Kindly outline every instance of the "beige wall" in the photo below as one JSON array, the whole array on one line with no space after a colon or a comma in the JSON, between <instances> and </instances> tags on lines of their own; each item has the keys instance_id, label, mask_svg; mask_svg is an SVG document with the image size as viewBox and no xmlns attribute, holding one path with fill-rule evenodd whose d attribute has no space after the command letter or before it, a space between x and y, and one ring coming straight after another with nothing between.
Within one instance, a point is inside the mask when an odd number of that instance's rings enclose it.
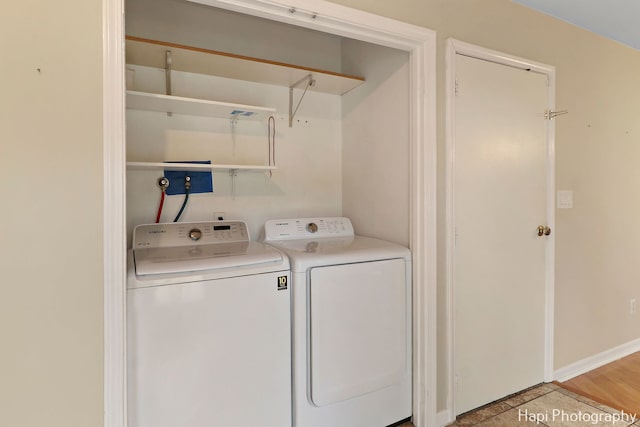
<instances>
[{"instance_id":1,"label":"beige wall","mask_svg":"<svg viewBox=\"0 0 640 427\"><path fill-rule=\"evenodd\" d=\"M2 282L0 304L0 379L0 425L33 426L98 426L102 424L102 272L101 23L101 2L94 0L55 2L25 0L5 4L0 19L0 44L4 62L0 74L3 87L0 99L0 121L3 137L0 146L0 175L3 180L3 207L0 211L0 272ZM571 112L557 121L557 188L574 190L574 209L557 212L556 319L556 369L640 336L640 318L627 314L628 298L639 298L640 204L637 191L640 124L634 114L640 110L640 53L503 0L333 0L338 3L438 30L439 157L444 155L444 40L450 37L557 66L558 76L557 106ZM443 409L446 390L440 387L438 408ZM442 344L439 349L441 370L445 356ZM444 180L444 170L440 161L440 189ZM443 254L444 235L441 226L440 245ZM445 282L440 268L440 292Z\"/></svg>"},{"instance_id":2,"label":"beige wall","mask_svg":"<svg viewBox=\"0 0 640 427\"><path fill-rule=\"evenodd\" d=\"M102 425L102 340L102 151L101 0L69 0L62 2L23 0L4 3L0 17L0 50L2 54L0 102L0 179L2 183L0 219L0 426L41 427L90 427Z\"/></svg>"},{"instance_id":3,"label":"beige wall","mask_svg":"<svg viewBox=\"0 0 640 427\"><path fill-rule=\"evenodd\" d=\"M628 315L629 299L640 298L640 265L637 261L640 250L640 198L635 184L640 182L640 144L640 121L636 118L640 108L640 54L636 51L505 0L400 0L393 2L382 0L332 0L338 3L436 30L438 39L438 99L439 211L439 308L444 306L444 158L445 40L449 37L556 66L557 70L557 108L570 110L570 114L557 119L556 160L556 189L574 190L574 209L558 210L556 220L556 276L555 369L640 337L640 314ZM447 367L444 340L445 320L439 310L439 373ZM445 404L446 389L439 377L438 408L442 410Z\"/></svg>"}]
</instances>

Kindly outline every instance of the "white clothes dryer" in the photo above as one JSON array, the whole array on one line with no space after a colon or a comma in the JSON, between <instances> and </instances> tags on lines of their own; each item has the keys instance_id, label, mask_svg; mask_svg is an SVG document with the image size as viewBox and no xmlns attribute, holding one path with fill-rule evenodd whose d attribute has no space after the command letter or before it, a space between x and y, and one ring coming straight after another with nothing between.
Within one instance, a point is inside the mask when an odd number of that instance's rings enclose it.
<instances>
[{"instance_id":1,"label":"white clothes dryer","mask_svg":"<svg viewBox=\"0 0 640 427\"><path fill-rule=\"evenodd\" d=\"M279 251L262 243L250 242L246 224L239 221L210 222L142 225L135 228L132 249L129 254L127 302L128 422L129 427L203 427L239 425L273 427L291 426L291 379L289 266L287 258Z\"/></svg>"},{"instance_id":2,"label":"white clothes dryer","mask_svg":"<svg viewBox=\"0 0 640 427\"><path fill-rule=\"evenodd\" d=\"M319 218L272 220L265 223L264 240L289 256L292 276L293 344L293 427L384 427L412 417L412 367L411 254L407 248L386 241L355 235L349 218Z\"/></svg>"}]
</instances>

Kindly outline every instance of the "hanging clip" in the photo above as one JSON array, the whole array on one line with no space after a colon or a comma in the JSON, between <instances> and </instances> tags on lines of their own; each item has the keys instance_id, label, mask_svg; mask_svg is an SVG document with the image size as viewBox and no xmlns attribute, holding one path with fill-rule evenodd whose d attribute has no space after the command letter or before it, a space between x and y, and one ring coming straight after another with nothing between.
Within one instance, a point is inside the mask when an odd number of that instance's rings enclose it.
<instances>
[{"instance_id":1,"label":"hanging clip","mask_svg":"<svg viewBox=\"0 0 640 427\"><path fill-rule=\"evenodd\" d=\"M297 112L301 102L305 95L309 87L315 86L316 82L311 73L301 79L290 86L289 91L289 127L292 127L294 117ZM294 110L293 107L293 90L305 82L306 82L303 94L301 96Z\"/></svg>"},{"instance_id":2,"label":"hanging clip","mask_svg":"<svg viewBox=\"0 0 640 427\"><path fill-rule=\"evenodd\" d=\"M547 120L551 120L561 115L567 114L570 112L567 110L555 111L545 110L544 117Z\"/></svg>"}]
</instances>

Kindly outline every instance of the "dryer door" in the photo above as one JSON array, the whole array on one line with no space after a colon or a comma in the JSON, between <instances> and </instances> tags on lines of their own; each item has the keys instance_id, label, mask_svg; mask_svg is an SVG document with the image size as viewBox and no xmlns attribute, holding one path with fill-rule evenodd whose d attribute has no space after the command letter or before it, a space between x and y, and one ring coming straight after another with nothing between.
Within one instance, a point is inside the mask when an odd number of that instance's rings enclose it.
<instances>
[{"instance_id":1,"label":"dryer door","mask_svg":"<svg viewBox=\"0 0 640 427\"><path fill-rule=\"evenodd\" d=\"M310 377L309 398L317 406L324 406L356 397L401 382L407 365L410 334L410 302L404 259L389 260L311 268L308 293L309 315L308 361Z\"/></svg>"}]
</instances>

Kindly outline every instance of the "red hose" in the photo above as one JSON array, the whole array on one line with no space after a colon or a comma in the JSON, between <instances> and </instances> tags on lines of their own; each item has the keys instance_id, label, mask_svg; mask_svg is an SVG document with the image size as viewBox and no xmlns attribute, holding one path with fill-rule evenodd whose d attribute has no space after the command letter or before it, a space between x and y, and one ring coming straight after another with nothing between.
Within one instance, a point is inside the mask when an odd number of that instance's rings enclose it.
<instances>
[{"instance_id":1,"label":"red hose","mask_svg":"<svg viewBox=\"0 0 640 427\"><path fill-rule=\"evenodd\" d=\"M165 198L165 191L163 190L162 189L160 203L158 208L156 220L156 223L159 223L163 208L163 206Z\"/></svg>"}]
</instances>

